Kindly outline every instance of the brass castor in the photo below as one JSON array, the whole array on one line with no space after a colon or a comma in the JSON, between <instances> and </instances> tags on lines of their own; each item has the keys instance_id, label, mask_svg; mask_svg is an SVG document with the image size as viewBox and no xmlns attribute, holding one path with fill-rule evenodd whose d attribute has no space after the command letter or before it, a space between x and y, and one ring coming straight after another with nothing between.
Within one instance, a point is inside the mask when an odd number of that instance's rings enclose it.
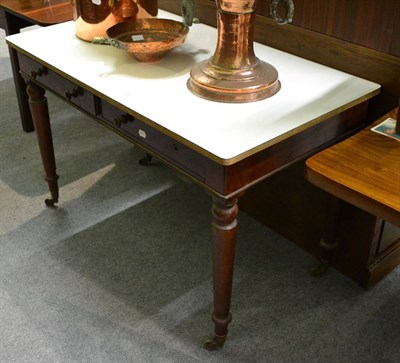
<instances>
[{"instance_id":1,"label":"brass castor","mask_svg":"<svg viewBox=\"0 0 400 363\"><path fill-rule=\"evenodd\" d=\"M151 162L153 157L152 156L152 155L146 153L145 156L140 159L139 162L140 165L145 166L149 165Z\"/></svg>"},{"instance_id":2,"label":"brass castor","mask_svg":"<svg viewBox=\"0 0 400 363\"><path fill-rule=\"evenodd\" d=\"M317 266L311 267L309 273L314 277L320 277L324 275L327 271L329 267L329 263L326 261L321 261L319 265Z\"/></svg>"},{"instance_id":3,"label":"brass castor","mask_svg":"<svg viewBox=\"0 0 400 363\"><path fill-rule=\"evenodd\" d=\"M52 199L50 199L46 198L45 201L46 206L50 207L54 207L55 203L56 202Z\"/></svg>"},{"instance_id":4,"label":"brass castor","mask_svg":"<svg viewBox=\"0 0 400 363\"><path fill-rule=\"evenodd\" d=\"M47 198L45 199L45 203L47 207L55 207L55 203L59 202L58 201L58 193L53 193L52 191L51 196L51 198Z\"/></svg>"},{"instance_id":5,"label":"brass castor","mask_svg":"<svg viewBox=\"0 0 400 363\"><path fill-rule=\"evenodd\" d=\"M208 350L211 351L215 350L222 347L223 346L226 339L226 336L214 336L213 338L209 337L206 338L203 344L203 347Z\"/></svg>"}]
</instances>

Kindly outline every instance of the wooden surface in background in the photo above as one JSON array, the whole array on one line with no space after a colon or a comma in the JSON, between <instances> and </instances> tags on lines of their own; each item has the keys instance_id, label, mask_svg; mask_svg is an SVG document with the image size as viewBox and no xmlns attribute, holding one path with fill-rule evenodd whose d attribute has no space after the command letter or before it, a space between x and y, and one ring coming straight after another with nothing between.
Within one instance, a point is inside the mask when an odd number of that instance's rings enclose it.
<instances>
[{"instance_id":1,"label":"wooden surface in background","mask_svg":"<svg viewBox=\"0 0 400 363\"><path fill-rule=\"evenodd\" d=\"M308 30L372 49L395 56L400 56L400 1L396 0L294 0L295 10L292 26ZM215 26L215 0L195 0L196 15L204 23ZM173 0L158 0L161 8L180 15L180 2ZM268 0L258 0L257 7L257 14L270 19Z\"/></svg>"},{"instance_id":2,"label":"wooden surface in background","mask_svg":"<svg viewBox=\"0 0 400 363\"><path fill-rule=\"evenodd\" d=\"M47 2L40 0L0 0L0 9L2 8L16 16L23 19L26 19L30 22L26 25L36 24L44 26L72 20L73 17L71 1L69 0L52 0Z\"/></svg>"},{"instance_id":3,"label":"wooden surface in background","mask_svg":"<svg viewBox=\"0 0 400 363\"><path fill-rule=\"evenodd\" d=\"M293 25L339 39L396 56L400 56L400 43L399 39L400 29L400 1L396 0L295 0L295 13ZM269 1L258 1L258 13L265 16L269 16Z\"/></svg>"}]
</instances>

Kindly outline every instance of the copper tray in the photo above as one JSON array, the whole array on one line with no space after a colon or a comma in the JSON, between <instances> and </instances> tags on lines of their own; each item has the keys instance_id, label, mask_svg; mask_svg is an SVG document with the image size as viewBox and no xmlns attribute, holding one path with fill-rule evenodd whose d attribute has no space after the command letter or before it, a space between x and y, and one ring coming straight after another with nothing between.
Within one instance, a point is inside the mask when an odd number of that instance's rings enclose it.
<instances>
[{"instance_id":1,"label":"copper tray","mask_svg":"<svg viewBox=\"0 0 400 363\"><path fill-rule=\"evenodd\" d=\"M190 29L181 22L168 19L152 18L146 18L133 21L120 22L107 30L107 34L108 38L96 37L92 40L92 43L110 45L126 51L130 53L140 62L154 62L159 60L165 56L172 49L184 43Z\"/></svg>"}]
</instances>

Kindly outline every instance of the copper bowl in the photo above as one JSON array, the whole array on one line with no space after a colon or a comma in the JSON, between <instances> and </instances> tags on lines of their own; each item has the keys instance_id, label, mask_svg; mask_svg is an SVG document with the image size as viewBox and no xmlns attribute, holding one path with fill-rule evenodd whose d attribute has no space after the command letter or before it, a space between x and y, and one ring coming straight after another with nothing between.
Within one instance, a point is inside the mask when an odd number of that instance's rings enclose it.
<instances>
[{"instance_id":1,"label":"copper bowl","mask_svg":"<svg viewBox=\"0 0 400 363\"><path fill-rule=\"evenodd\" d=\"M96 37L91 42L95 44L104 44L113 46L117 48L122 49L132 54L134 58L141 62L154 62L160 60L172 49L184 43L190 29L181 22L168 19L152 18L146 18L133 21L122 22L110 27L107 31L108 38Z\"/></svg>"}]
</instances>

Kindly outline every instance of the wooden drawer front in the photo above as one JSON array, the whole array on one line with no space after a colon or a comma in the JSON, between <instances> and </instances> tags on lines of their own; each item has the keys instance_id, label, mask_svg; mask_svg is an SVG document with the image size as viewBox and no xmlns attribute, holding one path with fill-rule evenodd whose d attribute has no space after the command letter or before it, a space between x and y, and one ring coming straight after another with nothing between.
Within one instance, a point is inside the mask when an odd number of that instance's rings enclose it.
<instances>
[{"instance_id":1,"label":"wooden drawer front","mask_svg":"<svg viewBox=\"0 0 400 363\"><path fill-rule=\"evenodd\" d=\"M93 115L97 114L96 100L95 96L79 87L72 82L64 78L53 71L48 69L26 56L18 54L20 68L23 73L32 78L45 88L46 88L57 94L69 102L77 106L83 110Z\"/></svg>"},{"instance_id":2,"label":"wooden drawer front","mask_svg":"<svg viewBox=\"0 0 400 363\"><path fill-rule=\"evenodd\" d=\"M183 170L194 177L199 181L204 182L205 168L208 159L200 155L191 149L167 135L153 128L136 118L125 113L114 106L104 101L101 101L102 118L113 128L117 130L133 142L147 149L156 155Z\"/></svg>"}]
</instances>

